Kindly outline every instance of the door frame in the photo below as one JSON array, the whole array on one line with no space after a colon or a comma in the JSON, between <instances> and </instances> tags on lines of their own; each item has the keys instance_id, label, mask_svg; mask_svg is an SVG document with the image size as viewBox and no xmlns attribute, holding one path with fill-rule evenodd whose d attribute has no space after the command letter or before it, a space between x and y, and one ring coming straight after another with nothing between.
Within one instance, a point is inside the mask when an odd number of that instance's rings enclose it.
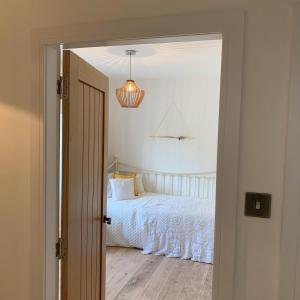
<instances>
[{"instance_id":1,"label":"door frame","mask_svg":"<svg viewBox=\"0 0 300 300\"><path fill-rule=\"evenodd\" d=\"M279 299L292 300L296 300L300 298L300 288L298 283L300 279L300 174L300 161L299 157L300 149L300 87L299 83L300 77L300 4L294 3L292 10L293 14L292 19L292 35L291 50L290 73L289 96L288 129L287 134L286 163L285 167L284 196L282 219L281 237L280 252L280 281Z\"/></svg>"},{"instance_id":2,"label":"door frame","mask_svg":"<svg viewBox=\"0 0 300 300\"><path fill-rule=\"evenodd\" d=\"M56 79L59 72L59 50L55 47L47 47L45 55L45 72L47 88L45 92L45 120L46 124L45 129L45 168L47 171L45 175L45 211L47 212L45 215L45 234L47 238L45 240L45 267L47 271L45 274L45 300L53 300L56 296L55 294L58 289L58 272L59 264L56 258L56 250L54 246L58 239L59 218L58 209L58 201L53 201L53 199L58 199L59 195L58 177L59 173L57 166L59 162L59 122L60 120L59 97L56 92Z\"/></svg>"},{"instance_id":3,"label":"door frame","mask_svg":"<svg viewBox=\"0 0 300 300\"><path fill-rule=\"evenodd\" d=\"M31 148L31 237L31 300L45 300L45 244L46 240L45 223L46 208L45 201L45 140L46 136L45 101L45 49L49 46L64 43L66 48L85 47L118 44L131 40L150 39L162 37L175 37L214 33L222 35L223 42L220 99L217 176L216 209L215 252L213 284L213 300L232 300L234 293L237 205L238 207L240 134L240 113L242 94L243 51L244 41L244 12L239 10L229 10L225 11L211 11L185 15L165 16L135 19L130 19L87 24L65 26L53 28L36 29L31 32L32 86L31 127L32 131Z\"/></svg>"}]
</instances>

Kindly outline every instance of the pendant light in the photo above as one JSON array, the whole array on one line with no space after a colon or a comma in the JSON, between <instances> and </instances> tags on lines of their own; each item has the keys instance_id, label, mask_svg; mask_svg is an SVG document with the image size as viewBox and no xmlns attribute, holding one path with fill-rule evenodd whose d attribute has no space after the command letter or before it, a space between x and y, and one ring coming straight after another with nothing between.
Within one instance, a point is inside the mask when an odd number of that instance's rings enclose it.
<instances>
[{"instance_id":1,"label":"pendant light","mask_svg":"<svg viewBox=\"0 0 300 300\"><path fill-rule=\"evenodd\" d=\"M131 77L132 61L132 55L133 55L137 54L135 50L126 50L125 54L130 56L130 76L128 80L126 80L126 81L122 87L116 89L116 96L118 101L122 107L129 108L137 108L140 104L142 101L144 97L144 90L139 89L134 80L133 81Z\"/></svg>"}]
</instances>

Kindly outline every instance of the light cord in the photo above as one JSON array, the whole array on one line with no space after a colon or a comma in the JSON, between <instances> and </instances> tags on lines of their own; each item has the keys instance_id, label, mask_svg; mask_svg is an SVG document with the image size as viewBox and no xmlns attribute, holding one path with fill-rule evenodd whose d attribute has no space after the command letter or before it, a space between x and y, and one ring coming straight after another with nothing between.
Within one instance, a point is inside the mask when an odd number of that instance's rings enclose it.
<instances>
[{"instance_id":1,"label":"light cord","mask_svg":"<svg viewBox=\"0 0 300 300\"><path fill-rule=\"evenodd\" d=\"M132 55L130 51L130 80L131 80L132 66Z\"/></svg>"}]
</instances>

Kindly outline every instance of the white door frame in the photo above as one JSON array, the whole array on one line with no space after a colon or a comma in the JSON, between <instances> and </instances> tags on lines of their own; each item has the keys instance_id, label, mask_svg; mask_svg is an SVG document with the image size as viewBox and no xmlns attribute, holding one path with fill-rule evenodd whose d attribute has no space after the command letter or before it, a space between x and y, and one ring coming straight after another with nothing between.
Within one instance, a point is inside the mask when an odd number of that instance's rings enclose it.
<instances>
[{"instance_id":1,"label":"white door frame","mask_svg":"<svg viewBox=\"0 0 300 300\"><path fill-rule=\"evenodd\" d=\"M300 278L300 4L294 4L293 8L292 35L292 42L290 68L289 106L288 125L286 159L285 181L284 190L284 197L282 218L281 244L280 263L280 294L279 299L290 300L295 300L300 299L300 288L299 284Z\"/></svg>"},{"instance_id":2,"label":"white door frame","mask_svg":"<svg viewBox=\"0 0 300 300\"><path fill-rule=\"evenodd\" d=\"M118 43L125 40L205 34L212 33L222 34L223 42L220 105L218 151L216 214L215 251L213 286L213 300L233 300L234 284L236 236L236 220L238 197L239 148L240 114L242 91L243 40L244 36L244 12L235 10L228 11L201 12L196 14L177 16L169 16L122 20L45 29L37 29L32 31L32 109L31 178L31 205L32 221L31 234L32 238L31 259L32 274L31 295L31 300L45 300L45 162L45 50L47 46L62 43L69 47L106 45L112 41Z\"/></svg>"},{"instance_id":3,"label":"white door frame","mask_svg":"<svg viewBox=\"0 0 300 300\"><path fill-rule=\"evenodd\" d=\"M59 159L59 145L58 141L59 133L59 98L56 92L56 80L59 73L59 62L58 58L59 54L59 49L56 47L47 47L45 54L45 74L46 80L45 101L45 146L44 150L45 166L45 189L45 234L47 238L45 240L45 267L47 271L45 274L45 300L51 300L56 299L58 287L58 262L56 258L56 250L54 246L57 242L58 236L58 173L59 171L57 167Z\"/></svg>"}]
</instances>

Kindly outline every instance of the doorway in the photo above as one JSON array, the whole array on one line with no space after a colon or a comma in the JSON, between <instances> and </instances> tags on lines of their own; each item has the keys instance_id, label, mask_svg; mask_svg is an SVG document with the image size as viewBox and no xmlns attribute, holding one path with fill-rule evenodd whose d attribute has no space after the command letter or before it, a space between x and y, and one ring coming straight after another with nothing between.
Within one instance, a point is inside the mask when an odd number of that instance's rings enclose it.
<instances>
[{"instance_id":1,"label":"doorway","mask_svg":"<svg viewBox=\"0 0 300 300\"><path fill-rule=\"evenodd\" d=\"M188 41L160 39L153 43L141 40L138 44L118 45L102 47L71 49L73 52L109 78L109 93L107 189L107 216L112 220L106 228L106 259L106 296L108 300L123 298L128 299L170 299L178 294L180 298L210 300L212 289L217 153L219 101L222 50L222 40L220 36L191 36ZM141 103L135 108L122 106L117 97L117 90L129 76L143 90L144 96ZM122 176L134 175L137 186L137 194L119 198L113 190L123 182ZM187 226L185 230L171 221L175 218ZM192 287L201 283L196 290ZM177 279L178 271L182 275Z\"/></svg>"},{"instance_id":2,"label":"doorway","mask_svg":"<svg viewBox=\"0 0 300 300\"><path fill-rule=\"evenodd\" d=\"M219 106L222 50L222 40L220 36L202 36L189 37L189 41L157 39L155 43L141 40L137 44L103 47L63 50L63 75L65 79L62 96L61 153L62 169L60 178L61 196L59 226L60 238L58 258L61 264L58 287L60 299L98 299L101 293L106 295L106 299L167 298L183 293L180 297L211 300L213 271L215 208ZM134 107L130 102L127 108L118 96L118 88L121 84L120 78L126 78L127 53L130 53L130 81L132 75L147 90L138 90L145 99ZM119 196L122 186L129 178L133 180L132 185L133 195ZM177 258L163 261L155 255ZM203 283L201 288L193 289L198 281ZM182 279L175 284L179 269ZM161 291L151 283L160 282ZM103 217L109 220L108 226L103 225ZM147 258L135 253L149 254ZM132 53L136 64L132 67ZM172 273L158 274L174 269ZM163 278L169 278L163 286ZM156 268L144 272L151 266ZM136 288L131 288L134 280Z\"/></svg>"},{"instance_id":3,"label":"doorway","mask_svg":"<svg viewBox=\"0 0 300 300\"><path fill-rule=\"evenodd\" d=\"M227 150L223 148L224 144L223 143L224 137L224 133L223 129L226 132L225 128L229 128L227 127L224 127L224 122L223 124L224 119L222 118L222 114L221 112L220 124L220 128L222 128L222 130L220 134L221 138L220 148L219 151L225 151L225 154ZM221 281L222 283L222 279L220 282L218 279L219 275L219 272L216 272L217 275L215 275L214 284L215 285L220 286L218 287L222 286ZM218 254L217 252L217 265L222 268L222 263L220 266L220 262L223 255L228 255L225 253L223 253L221 257L219 252ZM224 97L222 95L222 87L221 89L221 107L220 111L223 112L224 112L224 102L222 106L222 99L224 99ZM220 185L220 190L226 191L225 187L223 185ZM222 159L219 163L222 168L223 163ZM216 240L218 244L220 240L218 236L216 239ZM231 113L236 111L237 106L235 109L231 110ZM235 123L236 119L235 118L230 120L233 122L234 121ZM220 179L224 180L223 177L220 176ZM220 208L220 212L221 211L225 208ZM225 194L227 193L225 191L224 197L226 198ZM231 170L233 165L231 163ZM224 155L222 155L222 158L224 158ZM232 152L232 147L231 149L231 154ZM218 208L217 210L217 215L218 213ZM224 84L223 82L222 86ZM229 241L232 242L232 240ZM228 53L227 50L226 52ZM219 167L218 170L220 169ZM218 200L218 195L217 197ZM218 202L217 205L218 207ZM223 218L223 220L222 223L224 220ZM232 218L231 221L233 220ZM230 128L232 127L228 127ZM218 192L216 193L218 194ZM228 109L228 106L227 107ZM231 144L232 146L232 143ZM232 177L231 178L232 180ZM228 187L229 189L229 186ZM218 221L218 218L217 219ZM228 271L228 268L227 269Z\"/></svg>"}]
</instances>

